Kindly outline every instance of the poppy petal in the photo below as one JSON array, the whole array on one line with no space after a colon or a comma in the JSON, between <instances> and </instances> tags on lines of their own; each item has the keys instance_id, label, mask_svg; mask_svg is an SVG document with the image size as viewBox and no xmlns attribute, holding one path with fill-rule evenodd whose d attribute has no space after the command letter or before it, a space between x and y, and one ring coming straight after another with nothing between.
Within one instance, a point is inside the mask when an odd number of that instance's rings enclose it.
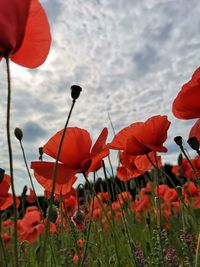
<instances>
[{"instance_id":1,"label":"poppy petal","mask_svg":"<svg viewBox=\"0 0 200 267\"><path fill-rule=\"evenodd\" d=\"M137 139L140 142L151 149L153 147L154 147L153 151L166 152L166 147L164 150L162 144L166 141L167 137L167 131L170 125L170 123L167 118L167 116L165 116L157 115L150 118L141 126L140 131L139 131L134 135ZM157 146L158 150L155 150Z\"/></svg>"},{"instance_id":2,"label":"poppy petal","mask_svg":"<svg viewBox=\"0 0 200 267\"><path fill-rule=\"evenodd\" d=\"M99 169L102 165L102 159L109 155L109 149L107 145L106 144L106 140L108 135L108 131L107 128L104 128L98 138L93 147L91 151L91 158L92 160L91 165L89 169L89 172L93 172Z\"/></svg>"},{"instance_id":3,"label":"poppy petal","mask_svg":"<svg viewBox=\"0 0 200 267\"><path fill-rule=\"evenodd\" d=\"M33 162L31 163L31 167L34 171L34 175L38 182L49 192L51 192L52 188L52 180L54 167L55 163L51 162L43 162L39 161L37 162ZM67 185L69 188L69 192L71 188L71 187L75 180L74 176L77 172L78 170L68 168L64 165L62 164L58 164L57 173L56 184L61 185Z\"/></svg>"},{"instance_id":4,"label":"poppy petal","mask_svg":"<svg viewBox=\"0 0 200 267\"><path fill-rule=\"evenodd\" d=\"M0 210L5 210L10 206L13 204L13 196L11 194L7 194L7 196L5 197L1 197L0 195Z\"/></svg>"},{"instance_id":5,"label":"poppy petal","mask_svg":"<svg viewBox=\"0 0 200 267\"><path fill-rule=\"evenodd\" d=\"M106 141L108 134L108 129L106 128L104 128L96 141L92 148L91 152L91 156L94 156L100 152L102 152L100 151L106 147Z\"/></svg>"},{"instance_id":6,"label":"poppy petal","mask_svg":"<svg viewBox=\"0 0 200 267\"><path fill-rule=\"evenodd\" d=\"M143 122L136 122L125 128L120 131L113 139L111 143L109 143L109 147L112 149L123 150L125 149L127 140L135 131L137 131L140 126L143 125Z\"/></svg>"},{"instance_id":7,"label":"poppy petal","mask_svg":"<svg viewBox=\"0 0 200 267\"><path fill-rule=\"evenodd\" d=\"M0 184L0 196L7 196L10 186L10 176L5 174L3 179L1 183Z\"/></svg>"},{"instance_id":8,"label":"poppy petal","mask_svg":"<svg viewBox=\"0 0 200 267\"><path fill-rule=\"evenodd\" d=\"M116 174L118 178L122 181L127 181L131 179L132 177L131 178L128 174L128 170L124 167L118 167L117 169L117 173Z\"/></svg>"},{"instance_id":9,"label":"poppy petal","mask_svg":"<svg viewBox=\"0 0 200 267\"><path fill-rule=\"evenodd\" d=\"M126 145L125 151L130 154L134 156L136 156L146 154L150 152L150 148L146 146L135 138L135 136L132 136L128 138Z\"/></svg>"},{"instance_id":10,"label":"poppy petal","mask_svg":"<svg viewBox=\"0 0 200 267\"><path fill-rule=\"evenodd\" d=\"M10 54L12 54L19 49L22 43L24 36L28 15L30 4L30 0L25 0L21 1L17 0L1 0L0 3L0 33L1 31L0 38L0 55L2 56L6 56Z\"/></svg>"},{"instance_id":11,"label":"poppy petal","mask_svg":"<svg viewBox=\"0 0 200 267\"><path fill-rule=\"evenodd\" d=\"M66 131L59 159L59 161L72 168L80 169L81 162L90 157L90 151L92 143L89 133L85 130L77 127L69 127ZM57 151L59 146L63 130L62 130L57 133L45 144L43 148L43 152L50 156L54 158L56 158Z\"/></svg>"},{"instance_id":12,"label":"poppy petal","mask_svg":"<svg viewBox=\"0 0 200 267\"><path fill-rule=\"evenodd\" d=\"M172 105L172 111L175 117L179 119L192 119L199 118L200 116L200 109L199 100L198 102L200 95L200 68L197 68L193 74L191 80L183 85L180 91L176 97Z\"/></svg>"},{"instance_id":13,"label":"poppy petal","mask_svg":"<svg viewBox=\"0 0 200 267\"><path fill-rule=\"evenodd\" d=\"M189 138L194 137L196 137L200 144L200 119L198 119L191 129L189 134Z\"/></svg>"},{"instance_id":14,"label":"poppy petal","mask_svg":"<svg viewBox=\"0 0 200 267\"><path fill-rule=\"evenodd\" d=\"M30 68L35 68L41 65L45 61L50 49L51 39L50 28L46 14L43 8L40 3L36 0L31 0L28 17L25 32L24 38L20 48L16 53L11 56L11 60L16 63L22 66Z\"/></svg>"}]
</instances>

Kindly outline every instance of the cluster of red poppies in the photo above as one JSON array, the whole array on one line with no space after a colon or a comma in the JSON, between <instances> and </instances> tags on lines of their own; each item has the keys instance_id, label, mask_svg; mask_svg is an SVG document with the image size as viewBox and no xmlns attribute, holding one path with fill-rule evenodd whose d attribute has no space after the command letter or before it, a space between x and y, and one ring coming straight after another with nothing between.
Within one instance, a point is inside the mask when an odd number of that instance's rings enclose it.
<instances>
[{"instance_id":1,"label":"cluster of red poppies","mask_svg":"<svg viewBox=\"0 0 200 267\"><path fill-rule=\"evenodd\" d=\"M111 149L120 151L119 155L121 165L117 170L117 175L123 182L133 179L154 167L161 168L161 157L156 154L160 152L167 152L167 148L163 145L167 138L167 133L170 123L166 116L156 115L143 122L136 122L121 130L108 145L106 141L109 132L105 127L92 147L91 135L86 130L76 127L67 127L58 161L54 194L56 198L62 198L62 211L80 232L91 217L101 223L104 229L108 228L107 220L113 216L117 219L121 219L124 205L127 205L140 221L144 215L156 211L151 197L163 200L160 207L168 223L173 212L179 212L181 203L180 197L174 188L170 188L166 185L158 185L154 189L150 183L139 192L137 199L133 201L131 195L127 192L119 193L117 201L110 203L109 193L99 193L90 204L88 210L77 203L76 191L73 187L77 173L83 173L85 177L101 168L103 159L109 155ZM1 31L0 40L0 57L10 59L20 65L30 68L34 68L42 64L48 55L51 41L50 29L46 15L38 0L0 0L0 27ZM172 110L174 115L180 119L192 119L200 117L200 67L194 73L190 81L185 83L173 103ZM40 234L44 234L46 222L40 210L34 206L27 209L23 218L18 220L19 241L35 242ZM43 187L48 197L52 190L52 180L55 162L41 161L32 162L31 167L37 180ZM182 187L181 195L183 203L189 203L195 207L200 208L200 189L193 182L189 181ZM10 185L10 178L5 173L0 180L0 210L4 212L13 202L12 194L8 193ZM43 153L55 159L63 132L61 129L43 147ZM184 176L190 178L195 178L191 164L184 158L180 166L175 166L173 170L175 174L181 169ZM9 234L13 228L11 220L7 220L2 223L3 231L2 235L5 243L9 241ZM198 119L190 131L189 138L196 137L200 143L200 119ZM62 220L59 214L55 222L50 225L50 232L58 231ZM198 156L191 163L199 176L200 161ZM28 200L34 202L36 197L32 190ZM69 228L69 221L64 219L64 225ZM19 199L16 204L19 205Z\"/></svg>"}]
</instances>

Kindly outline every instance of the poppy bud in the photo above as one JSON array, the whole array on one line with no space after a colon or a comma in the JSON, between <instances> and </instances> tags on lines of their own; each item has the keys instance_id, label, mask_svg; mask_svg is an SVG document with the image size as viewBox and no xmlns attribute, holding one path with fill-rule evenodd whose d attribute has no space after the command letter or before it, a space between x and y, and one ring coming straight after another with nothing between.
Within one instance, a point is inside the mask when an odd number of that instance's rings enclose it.
<instances>
[{"instance_id":1,"label":"poppy bud","mask_svg":"<svg viewBox=\"0 0 200 267\"><path fill-rule=\"evenodd\" d=\"M177 193L180 199L183 199L182 191L182 187L181 186L177 186L176 189L177 189Z\"/></svg>"},{"instance_id":2,"label":"poppy bud","mask_svg":"<svg viewBox=\"0 0 200 267\"><path fill-rule=\"evenodd\" d=\"M73 100L79 99L77 98L79 97L81 90L82 92L82 88L80 86L76 85L72 85L71 88L71 96Z\"/></svg>"},{"instance_id":3,"label":"poppy bud","mask_svg":"<svg viewBox=\"0 0 200 267\"><path fill-rule=\"evenodd\" d=\"M43 147L39 147L38 152L39 150L39 160L42 160L43 152Z\"/></svg>"},{"instance_id":4,"label":"poppy bud","mask_svg":"<svg viewBox=\"0 0 200 267\"><path fill-rule=\"evenodd\" d=\"M0 169L0 184L2 182L5 174L5 170L1 168Z\"/></svg>"},{"instance_id":5,"label":"poppy bud","mask_svg":"<svg viewBox=\"0 0 200 267\"><path fill-rule=\"evenodd\" d=\"M131 180L130 181L130 189L133 190L136 188L136 183L134 179L133 179Z\"/></svg>"},{"instance_id":6,"label":"poppy bud","mask_svg":"<svg viewBox=\"0 0 200 267\"><path fill-rule=\"evenodd\" d=\"M21 141L23 137L23 133L21 129L19 128L15 128L14 133L16 138L20 141Z\"/></svg>"},{"instance_id":7,"label":"poppy bud","mask_svg":"<svg viewBox=\"0 0 200 267\"><path fill-rule=\"evenodd\" d=\"M38 245L35 250L35 253L36 255L39 254L41 247L42 246Z\"/></svg>"},{"instance_id":8,"label":"poppy bud","mask_svg":"<svg viewBox=\"0 0 200 267\"><path fill-rule=\"evenodd\" d=\"M196 137L192 137L190 138L189 138L187 142L192 149L196 151L199 151L199 143L197 138Z\"/></svg>"},{"instance_id":9,"label":"poppy bud","mask_svg":"<svg viewBox=\"0 0 200 267\"><path fill-rule=\"evenodd\" d=\"M182 137L180 136L176 136L174 139L175 143L179 146L182 147Z\"/></svg>"},{"instance_id":10,"label":"poppy bud","mask_svg":"<svg viewBox=\"0 0 200 267\"><path fill-rule=\"evenodd\" d=\"M73 219L77 225L81 225L83 223L84 217L84 215L79 209L73 217Z\"/></svg>"},{"instance_id":11,"label":"poppy bud","mask_svg":"<svg viewBox=\"0 0 200 267\"><path fill-rule=\"evenodd\" d=\"M23 189L22 194L22 195L20 196L25 197L28 189L29 188L25 185Z\"/></svg>"},{"instance_id":12,"label":"poppy bud","mask_svg":"<svg viewBox=\"0 0 200 267\"><path fill-rule=\"evenodd\" d=\"M58 214L57 209L55 205L53 205L51 211L50 215L49 213L49 209L48 207L47 213L50 219L50 222L55 223L57 219Z\"/></svg>"}]
</instances>

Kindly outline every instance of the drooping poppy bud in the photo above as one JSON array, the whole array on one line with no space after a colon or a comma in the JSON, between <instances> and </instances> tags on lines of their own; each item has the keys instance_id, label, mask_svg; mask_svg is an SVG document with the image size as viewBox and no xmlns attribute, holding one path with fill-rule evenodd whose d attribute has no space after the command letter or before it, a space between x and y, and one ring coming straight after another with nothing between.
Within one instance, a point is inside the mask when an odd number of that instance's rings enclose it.
<instances>
[{"instance_id":1,"label":"drooping poppy bud","mask_svg":"<svg viewBox=\"0 0 200 267\"><path fill-rule=\"evenodd\" d=\"M82 90L82 88L80 86L76 85L72 85L71 88L71 96L73 100L75 100L79 98L80 93Z\"/></svg>"},{"instance_id":2,"label":"drooping poppy bud","mask_svg":"<svg viewBox=\"0 0 200 267\"><path fill-rule=\"evenodd\" d=\"M182 137L180 136L176 136L174 139L175 143L179 146L182 147L182 143L183 145L182 141Z\"/></svg>"},{"instance_id":3,"label":"drooping poppy bud","mask_svg":"<svg viewBox=\"0 0 200 267\"><path fill-rule=\"evenodd\" d=\"M20 141L21 141L23 137L23 133L21 129L19 128L15 128L14 133L16 138Z\"/></svg>"},{"instance_id":4,"label":"drooping poppy bud","mask_svg":"<svg viewBox=\"0 0 200 267\"><path fill-rule=\"evenodd\" d=\"M199 151L199 143L198 139L194 136L194 137L189 138L187 142L192 149L196 151Z\"/></svg>"}]
</instances>

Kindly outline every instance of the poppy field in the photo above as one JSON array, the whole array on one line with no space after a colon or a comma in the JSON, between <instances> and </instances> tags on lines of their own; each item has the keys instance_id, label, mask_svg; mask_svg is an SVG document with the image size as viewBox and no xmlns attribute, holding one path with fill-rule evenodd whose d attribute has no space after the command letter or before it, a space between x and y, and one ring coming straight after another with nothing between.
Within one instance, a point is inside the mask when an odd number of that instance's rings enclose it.
<instances>
[{"instance_id":1,"label":"poppy field","mask_svg":"<svg viewBox=\"0 0 200 267\"><path fill-rule=\"evenodd\" d=\"M111 142L107 142L108 130L104 125L95 142L92 142L92 133L79 127L69 127L68 125L83 89L78 85L72 85L70 89L71 106L68 107L68 115L62 129L58 129L56 133L39 148L39 159L28 163L23 144L23 130L16 127L13 134L10 129L12 119L10 115L12 90L10 66L10 61L30 69L39 67L47 58L51 44L51 34L48 19L42 6L38 0L0 0L0 19L0 60L5 60L7 77L7 101L5 133L7 141L9 172L5 172L4 167L0 165L0 267L65 267L69 266L92 267L162 267L200 267L200 101L200 68L191 71L191 79L183 85L172 103L172 112L175 117L182 120L197 119L188 134L188 140L184 140L181 136L174 137L174 146L178 146L180 150L176 165L163 164L162 153L168 153L165 143L168 137L168 131L171 126L167 115L156 114L145 121L137 121L115 133ZM24 164L31 187L24 186L22 194L17 196L14 185L15 173L13 166L12 138L16 138L21 148ZM38 195L34 187L35 181L42 186L44 193L42 197ZM197 156L191 158L184 145L186 141ZM112 151L117 151L116 161L118 166L113 165L111 158ZM85 183L78 183L78 175L82 175ZM99 169L103 175L99 177Z\"/></svg>"}]
</instances>

